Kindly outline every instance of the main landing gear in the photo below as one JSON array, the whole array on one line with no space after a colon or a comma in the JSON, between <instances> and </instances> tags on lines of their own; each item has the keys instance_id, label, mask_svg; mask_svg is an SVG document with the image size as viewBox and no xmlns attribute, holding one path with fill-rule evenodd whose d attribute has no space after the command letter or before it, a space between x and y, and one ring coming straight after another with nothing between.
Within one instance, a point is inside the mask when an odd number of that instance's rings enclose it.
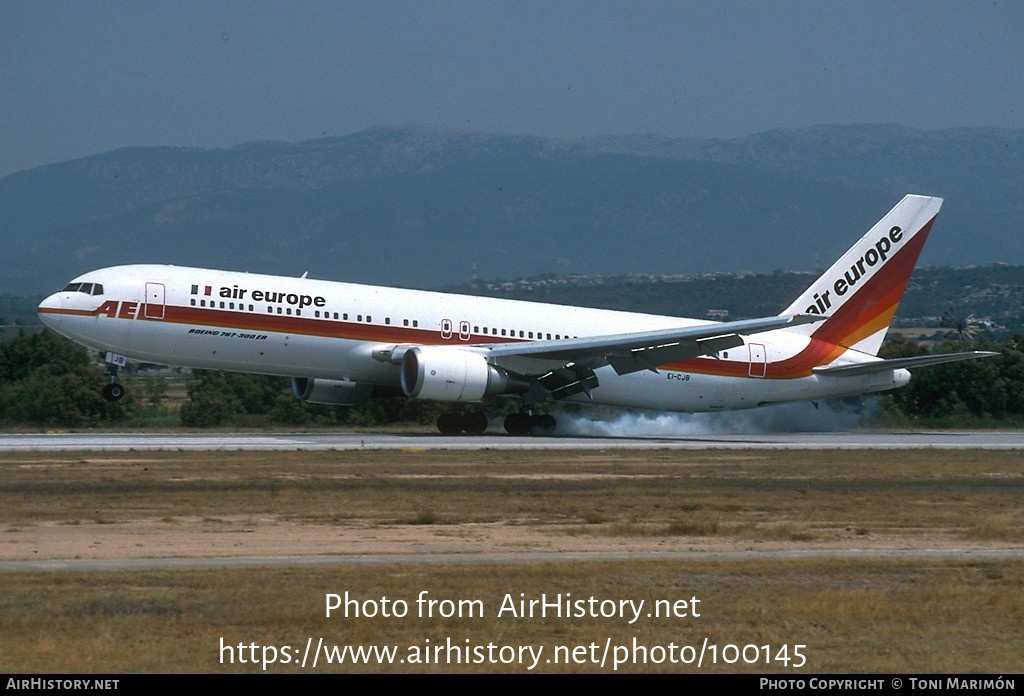
<instances>
[{"instance_id":1,"label":"main landing gear","mask_svg":"<svg viewBox=\"0 0 1024 696\"><path fill-rule=\"evenodd\" d=\"M526 410L507 415L503 423L505 431L510 435L523 436L549 436L555 433L556 419L550 414L532 414ZM437 428L443 435L457 435L464 432L471 435L479 435L484 433L488 425L488 421L485 413L478 411L452 411L440 415L437 419Z\"/></svg>"},{"instance_id":2,"label":"main landing gear","mask_svg":"<svg viewBox=\"0 0 1024 696\"><path fill-rule=\"evenodd\" d=\"M524 411L510 414L504 419L504 428L508 434L520 436L548 436L553 435L556 427L556 419L551 414L534 414Z\"/></svg>"},{"instance_id":3,"label":"main landing gear","mask_svg":"<svg viewBox=\"0 0 1024 696\"><path fill-rule=\"evenodd\" d=\"M464 431L468 434L477 435L481 434L486 430L488 423L487 417L483 412L475 411L460 412L454 411L439 415L437 419L437 428L444 435L457 435Z\"/></svg>"}]
</instances>

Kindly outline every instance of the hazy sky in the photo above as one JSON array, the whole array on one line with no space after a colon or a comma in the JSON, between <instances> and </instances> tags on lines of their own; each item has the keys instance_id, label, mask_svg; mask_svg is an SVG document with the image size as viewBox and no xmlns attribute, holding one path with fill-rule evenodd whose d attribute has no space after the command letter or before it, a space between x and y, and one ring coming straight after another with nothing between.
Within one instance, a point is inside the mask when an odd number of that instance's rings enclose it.
<instances>
[{"instance_id":1,"label":"hazy sky","mask_svg":"<svg viewBox=\"0 0 1024 696\"><path fill-rule=\"evenodd\" d=\"M296 141L345 134L376 125L412 125L477 131L571 137L600 134L656 133L671 136L739 136L775 128L831 123L887 122L922 128L969 126L1024 127L1024 3L1019 0L828 2L457 1L153 2L0 0L0 174L131 145L230 146L254 140Z\"/></svg>"}]
</instances>

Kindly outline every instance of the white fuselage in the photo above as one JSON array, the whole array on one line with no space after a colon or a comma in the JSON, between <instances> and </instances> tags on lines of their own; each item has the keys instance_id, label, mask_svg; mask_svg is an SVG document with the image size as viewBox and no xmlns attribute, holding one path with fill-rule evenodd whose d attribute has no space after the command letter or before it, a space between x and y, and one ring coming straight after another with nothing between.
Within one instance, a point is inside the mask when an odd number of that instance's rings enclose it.
<instances>
[{"instance_id":1,"label":"white fuselage","mask_svg":"<svg viewBox=\"0 0 1024 696\"><path fill-rule=\"evenodd\" d=\"M444 346L472 351L510 342L547 341L711 324L692 319L315 280L161 265L131 265L103 269L84 274L40 304L40 316L48 326L86 346L139 361L180 366L331 380L398 387L400 367L386 356L408 346ZM743 346L619 376L609 365L595 368L599 384L589 395L577 394L571 400L638 408L678 411L720 410L889 389L903 385L910 378L905 369L853 376L821 375L811 372L823 355L835 359L835 346L815 346L811 336L775 329L743 338Z\"/></svg>"}]
</instances>

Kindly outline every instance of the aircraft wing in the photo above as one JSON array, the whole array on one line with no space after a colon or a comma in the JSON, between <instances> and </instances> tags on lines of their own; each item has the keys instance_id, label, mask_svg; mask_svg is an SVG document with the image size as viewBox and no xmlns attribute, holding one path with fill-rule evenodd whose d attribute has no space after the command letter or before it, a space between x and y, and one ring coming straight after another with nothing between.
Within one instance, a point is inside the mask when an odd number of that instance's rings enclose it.
<instances>
[{"instance_id":1,"label":"aircraft wing","mask_svg":"<svg viewBox=\"0 0 1024 696\"><path fill-rule=\"evenodd\" d=\"M677 328L591 337L498 344L486 346L489 362L523 375L537 375L564 367L569 363L582 368L593 368L609 363L619 375L645 370L657 371L657 365L713 353L744 344L741 335L753 334L822 320L826 317L811 314L778 316L731 322L714 322Z\"/></svg>"},{"instance_id":2,"label":"aircraft wing","mask_svg":"<svg viewBox=\"0 0 1024 696\"><path fill-rule=\"evenodd\" d=\"M863 374L901 369L910 369L928 365L995 356L1001 353L989 351L970 351L965 352L896 358L849 364L821 366L812 369L817 374L833 374L846 375Z\"/></svg>"}]
</instances>

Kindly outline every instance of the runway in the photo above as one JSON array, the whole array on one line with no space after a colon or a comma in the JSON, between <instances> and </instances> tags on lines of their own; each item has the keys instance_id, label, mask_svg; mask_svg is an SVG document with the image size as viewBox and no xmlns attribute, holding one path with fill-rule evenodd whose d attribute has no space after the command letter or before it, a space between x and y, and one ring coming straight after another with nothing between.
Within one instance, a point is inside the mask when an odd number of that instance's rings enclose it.
<instances>
[{"instance_id":1,"label":"runway","mask_svg":"<svg viewBox=\"0 0 1024 696\"><path fill-rule=\"evenodd\" d=\"M383 450L539 450L670 449L951 449L1024 450L1024 431L843 432L779 433L628 437L517 437L502 435L465 436L446 436L438 434L350 433L59 433L0 435L0 452L52 451L280 451L299 450L318 451L370 449Z\"/></svg>"}]
</instances>

